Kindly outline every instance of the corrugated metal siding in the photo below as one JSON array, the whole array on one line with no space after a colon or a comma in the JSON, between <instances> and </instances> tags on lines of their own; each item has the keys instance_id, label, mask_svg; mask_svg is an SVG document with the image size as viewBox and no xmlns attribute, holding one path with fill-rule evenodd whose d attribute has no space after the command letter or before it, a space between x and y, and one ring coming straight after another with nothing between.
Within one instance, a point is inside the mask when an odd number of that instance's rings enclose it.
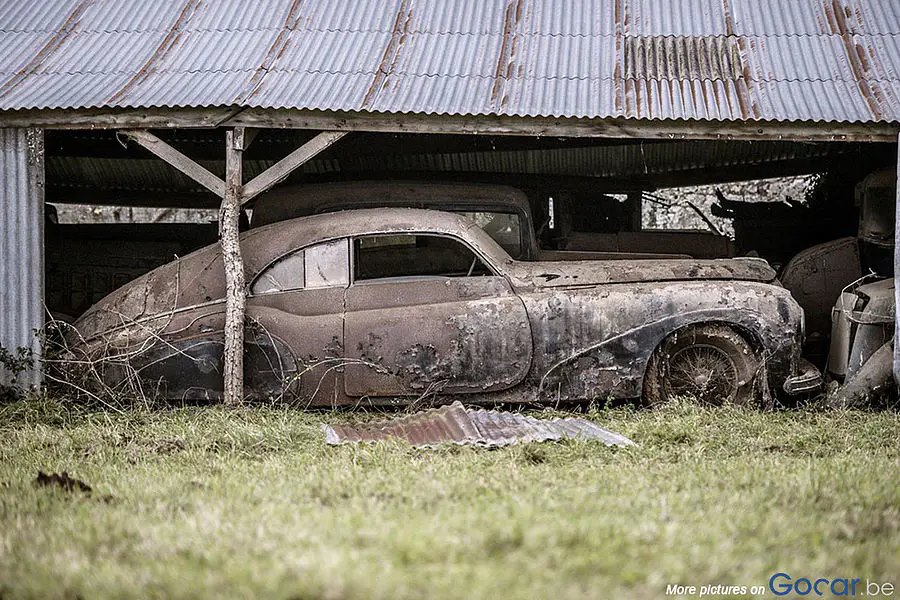
<instances>
[{"instance_id":1,"label":"corrugated metal siding","mask_svg":"<svg viewBox=\"0 0 900 600\"><path fill-rule=\"evenodd\" d=\"M44 176L43 153L43 134L41 130L0 129L0 245L0 345L12 352L21 347L31 347L38 353L39 345L33 330L43 327L43 180ZM40 369L31 372L18 381L26 383L39 383ZM0 370L0 380L9 375Z\"/></svg>"},{"instance_id":2,"label":"corrugated metal siding","mask_svg":"<svg viewBox=\"0 0 900 600\"><path fill-rule=\"evenodd\" d=\"M870 122L900 122L900 2L889 0L607 0L539 0L262 0L250 3L239 0L48 0L0 7L0 109L41 108L238 106L402 113L608 118Z\"/></svg>"},{"instance_id":3,"label":"corrugated metal siding","mask_svg":"<svg viewBox=\"0 0 900 600\"><path fill-rule=\"evenodd\" d=\"M801 146L787 142L770 142L751 144L722 141L708 141L700 142L680 141L671 143L614 145L577 148L392 155L360 157L341 161L341 170L377 171L441 171L533 174L538 175L572 175L598 177L622 177L643 176L705 168L710 169L740 165L773 164L782 161L828 157L829 148L818 145Z\"/></svg>"}]
</instances>

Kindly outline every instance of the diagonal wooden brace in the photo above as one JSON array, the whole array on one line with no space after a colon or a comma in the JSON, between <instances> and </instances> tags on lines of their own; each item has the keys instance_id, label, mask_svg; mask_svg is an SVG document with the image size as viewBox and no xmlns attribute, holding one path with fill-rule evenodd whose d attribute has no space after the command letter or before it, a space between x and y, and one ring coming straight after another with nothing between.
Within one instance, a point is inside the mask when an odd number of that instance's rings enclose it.
<instances>
[{"instance_id":1,"label":"diagonal wooden brace","mask_svg":"<svg viewBox=\"0 0 900 600\"><path fill-rule=\"evenodd\" d=\"M244 185L242 195L241 204L245 204L258 195L266 191L290 175L290 173L345 136L349 132L343 131L326 131L319 134L298 148Z\"/></svg>"},{"instance_id":2,"label":"diagonal wooden brace","mask_svg":"<svg viewBox=\"0 0 900 600\"><path fill-rule=\"evenodd\" d=\"M124 130L120 133L135 142L218 196L224 198L226 185L224 181L204 167L159 138L146 130Z\"/></svg>"},{"instance_id":3,"label":"diagonal wooden brace","mask_svg":"<svg viewBox=\"0 0 900 600\"><path fill-rule=\"evenodd\" d=\"M243 186L240 204L245 204L258 195L266 191L287 177L298 168L345 136L349 132L343 131L327 131L319 134ZM204 167L153 134L145 130L121 130L122 135L135 142L218 196L224 199L226 186L224 181ZM249 146L250 137L243 144Z\"/></svg>"}]
</instances>

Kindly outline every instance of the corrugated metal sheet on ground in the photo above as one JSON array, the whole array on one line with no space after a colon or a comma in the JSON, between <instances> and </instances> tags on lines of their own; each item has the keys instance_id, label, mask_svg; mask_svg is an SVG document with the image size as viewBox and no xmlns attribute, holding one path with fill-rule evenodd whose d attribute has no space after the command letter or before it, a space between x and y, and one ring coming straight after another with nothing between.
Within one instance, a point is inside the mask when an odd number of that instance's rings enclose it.
<instances>
[{"instance_id":1,"label":"corrugated metal sheet on ground","mask_svg":"<svg viewBox=\"0 0 900 600\"><path fill-rule=\"evenodd\" d=\"M521 442L533 442L559 440L565 438L598 440L608 445L627 446L635 443L619 434L604 429L585 419L577 418L538 419L517 413L465 408L459 401L449 405L386 421L357 425L323 425L327 443L334 445L355 442L369 442L394 438L406 440L413 446L427 447L445 443L491 447L499 447Z\"/></svg>"},{"instance_id":2,"label":"corrugated metal sheet on ground","mask_svg":"<svg viewBox=\"0 0 900 600\"><path fill-rule=\"evenodd\" d=\"M895 0L608 0L441 0L260 0L46 0L26 4L5 0L0 7L0 109L224 106L398 113L607 118L864 122L900 122L900 3Z\"/></svg>"}]
</instances>

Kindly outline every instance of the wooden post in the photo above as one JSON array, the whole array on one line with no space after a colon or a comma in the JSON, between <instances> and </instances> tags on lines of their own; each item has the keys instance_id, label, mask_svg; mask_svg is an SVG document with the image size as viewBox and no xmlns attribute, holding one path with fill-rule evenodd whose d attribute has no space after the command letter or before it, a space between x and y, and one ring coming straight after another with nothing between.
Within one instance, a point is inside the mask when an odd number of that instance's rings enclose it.
<instances>
[{"instance_id":1,"label":"wooden post","mask_svg":"<svg viewBox=\"0 0 900 600\"><path fill-rule=\"evenodd\" d=\"M219 220L219 231L226 282L224 340L223 400L226 405L240 405L243 401L243 349L246 295L244 265L239 242L239 217L242 205L287 177L290 173L346 135L345 131L323 132L244 185L242 173L242 154L251 142L257 131L239 126L226 131L225 157L226 161L226 174L224 182L205 168L146 130L125 130L123 134L222 198Z\"/></svg>"},{"instance_id":2,"label":"wooden post","mask_svg":"<svg viewBox=\"0 0 900 600\"><path fill-rule=\"evenodd\" d=\"M244 147L244 129L240 127L226 131L226 161L225 190L220 213L220 239L222 251L226 285L226 307L224 331L224 404L232 406L240 405L243 401L243 360L245 301L245 280L244 265L239 242L239 218L241 207L243 181L242 174L242 154Z\"/></svg>"}]
</instances>

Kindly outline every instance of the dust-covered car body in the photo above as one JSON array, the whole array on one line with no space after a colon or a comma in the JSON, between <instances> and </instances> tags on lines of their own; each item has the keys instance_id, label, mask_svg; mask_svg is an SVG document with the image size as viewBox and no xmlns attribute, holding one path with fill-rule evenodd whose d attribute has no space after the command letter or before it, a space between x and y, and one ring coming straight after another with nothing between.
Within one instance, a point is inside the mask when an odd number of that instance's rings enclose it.
<instances>
[{"instance_id":1,"label":"dust-covered car body","mask_svg":"<svg viewBox=\"0 0 900 600\"><path fill-rule=\"evenodd\" d=\"M244 233L241 242L248 285L245 372L246 393L251 396L288 396L310 406L402 401L433 394L503 401L542 401L640 397L645 369L654 351L666 337L700 323L726 323L744 336L761 358L763 380L778 388L799 372L803 313L765 262L753 259L709 260L538 262L516 262L476 224L456 214L416 209L369 209L319 215L277 223ZM69 336L73 351L89 358L109 386L129 377L140 379L141 389L176 398L215 398L220 396L224 315L224 273L219 246L210 246L162 267L126 285L93 307L75 325L77 332Z\"/></svg>"}]
</instances>

